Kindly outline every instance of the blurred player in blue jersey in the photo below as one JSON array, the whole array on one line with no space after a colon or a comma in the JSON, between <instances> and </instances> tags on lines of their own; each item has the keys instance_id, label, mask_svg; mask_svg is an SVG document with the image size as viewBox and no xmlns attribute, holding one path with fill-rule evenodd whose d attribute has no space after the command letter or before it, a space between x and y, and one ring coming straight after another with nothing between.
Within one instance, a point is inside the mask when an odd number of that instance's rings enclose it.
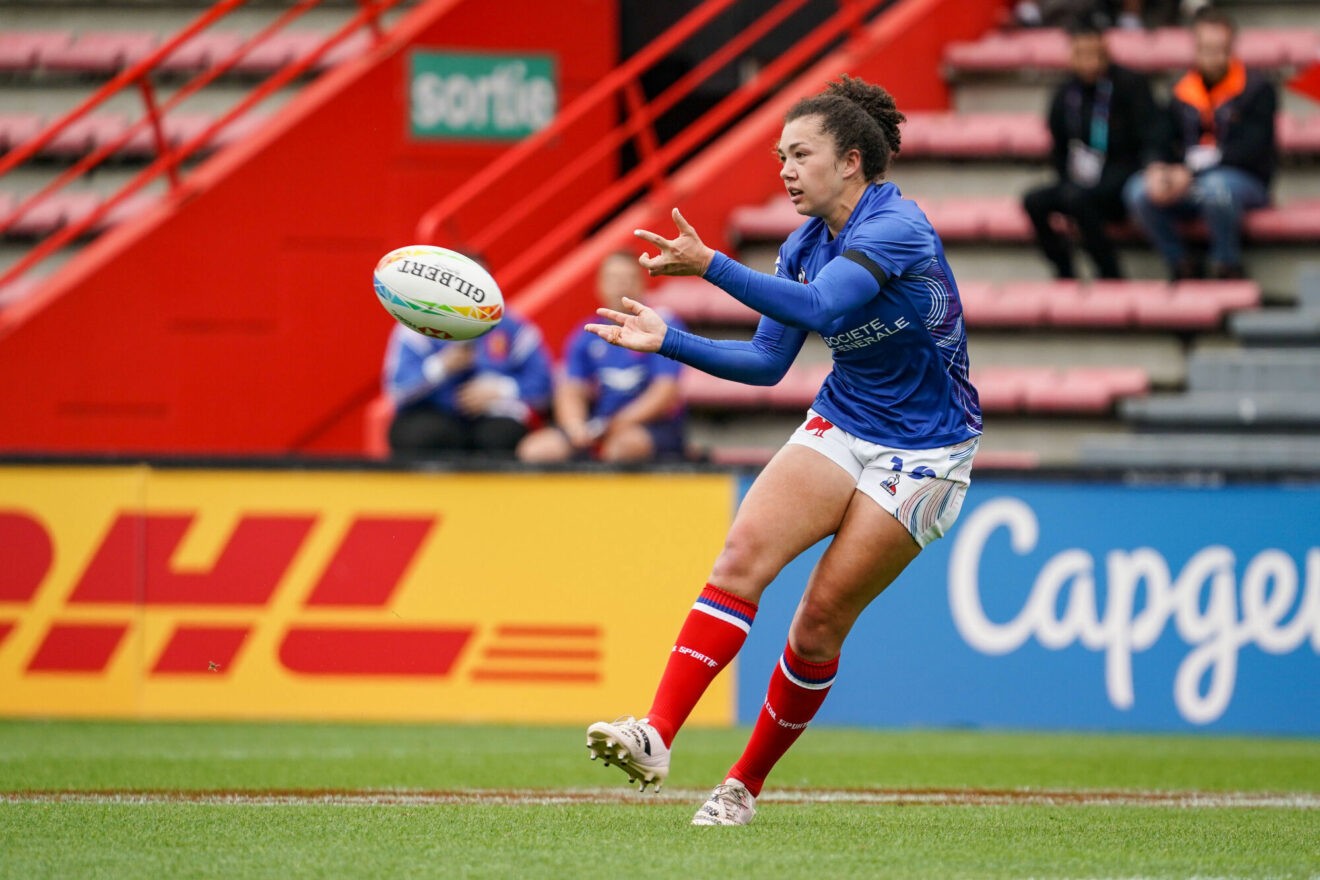
<instances>
[{"instance_id":1,"label":"blurred player in blue jersey","mask_svg":"<svg viewBox=\"0 0 1320 880\"><path fill-rule=\"evenodd\" d=\"M808 580L747 748L693 819L697 825L741 825L751 821L765 777L814 716L835 678L843 642L860 614L930 542L942 536L958 516L982 430L978 396L970 381L961 303L941 242L920 209L883 178L899 144L900 115L890 95L879 87L847 76L789 110L777 147L781 179L798 213L810 218L781 247L774 276L759 273L706 246L677 210L672 213L679 235L671 240L642 229L636 234L660 251L640 259L652 275L700 275L764 315L751 342L715 341L667 326L660 315L634 301L598 313L614 322L587 328L617 346L660 354L728 379L766 386L780 381L811 332L820 334L833 353L833 365L802 425L760 474L743 501L710 577L678 635L647 716L590 725L586 740L592 755L620 765L632 780L659 785L668 773L672 740L707 686L740 650L764 590L788 562L825 537L833 538Z\"/></svg>"},{"instance_id":2,"label":"blurred player in blue jersey","mask_svg":"<svg viewBox=\"0 0 1320 880\"><path fill-rule=\"evenodd\" d=\"M446 457L476 455L510 458L540 412L548 406L551 390L551 363L539 328L507 310L500 324L477 339L466 341L443 341L424 336L401 325L394 326L388 345L383 378L384 389L397 407L388 436L393 455L400 457Z\"/></svg>"},{"instance_id":3,"label":"blurred player in blue jersey","mask_svg":"<svg viewBox=\"0 0 1320 880\"><path fill-rule=\"evenodd\" d=\"M582 328L568 340L563 368L554 392L555 425L529 434L519 445L517 452L522 461L541 463L593 458L613 462L632 462L661 458L681 458L684 453L684 414L678 387L679 362L657 355L612 346ZM605 257L598 270L596 291L601 306L614 310L621 309L626 298L637 299L643 288L641 272L632 253L620 252ZM665 316L671 325L675 319Z\"/></svg>"}]
</instances>

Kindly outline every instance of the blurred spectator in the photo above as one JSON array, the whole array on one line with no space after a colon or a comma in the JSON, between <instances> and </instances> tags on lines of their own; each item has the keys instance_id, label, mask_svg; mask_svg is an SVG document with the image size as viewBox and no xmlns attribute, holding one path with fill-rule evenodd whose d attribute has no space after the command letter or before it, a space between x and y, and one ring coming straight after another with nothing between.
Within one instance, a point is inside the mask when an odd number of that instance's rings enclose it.
<instances>
[{"instance_id":1,"label":"blurred spectator","mask_svg":"<svg viewBox=\"0 0 1320 880\"><path fill-rule=\"evenodd\" d=\"M474 454L511 457L539 411L547 407L551 391L551 365L538 328L507 310L498 327L471 341L445 341L429 338L400 325L394 327L388 347L382 383L397 408L388 436L391 450L398 457L422 458Z\"/></svg>"},{"instance_id":2,"label":"blurred spectator","mask_svg":"<svg viewBox=\"0 0 1320 880\"><path fill-rule=\"evenodd\" d=\"M1052 159L1058 182L1029 191L1024 198L1024 206L1033 223L1040 248L1059 278L1076 278L1070 238L1053 227L1050 217L1057 212L1073 219L1100 278L1122 277L1116 249L1104 226L1124 217L1123 186L1153 155L1152 127L1157 114L1147 79L1109 61L1103 34L1094 24L1086 23L1070 29L1070 76L1053 95L1047 119L1052 138Z\"/></svg>"},{"instance_id":3,"label":"blurred spectator","mask_svg":"<svg viewBox=\"0 0 1320 880\"><path fill-rule=\"evenodd\" d=\"M1195 68L1175 84L1167 112L1166 137L1162 158L1130 181L1123 194L1130 211L1165 261L1172 279L1199 277L1203 270L1179 235L1178 221L1203 218L1209 235L1210 276L1218 278L1242 278L1241 227L1245 212L1268 204L1269 187L1277 162L1274 125L1277 102L1275 87L1266 79L1248 70L1232 53L1236 29L1231 19L1214 9L1203 9L1193 23Z\"/></svg>"},{"instance_id":4,"label":"blurred spectator","mask_svg":"<svg viewBox=\"0 0 1320 880\"><path fill-rule=\"evenodd\" d=\"M555 426L529 434L518 447L518 456L522 461L542 463L591 458L614 462L632 462L658 458L677 458L685 455L684 414L678 386L680 363L657 354L646 354L614 346L580 328L568 341L563 368L554 393ZM597 272L597 297L603 307L621 311L623 297L640 300L643 287L641 270L633 253L617 252L605 257ZM665 320L674 327L678 319L668 313Z\"/></svg>"}]
</instances>

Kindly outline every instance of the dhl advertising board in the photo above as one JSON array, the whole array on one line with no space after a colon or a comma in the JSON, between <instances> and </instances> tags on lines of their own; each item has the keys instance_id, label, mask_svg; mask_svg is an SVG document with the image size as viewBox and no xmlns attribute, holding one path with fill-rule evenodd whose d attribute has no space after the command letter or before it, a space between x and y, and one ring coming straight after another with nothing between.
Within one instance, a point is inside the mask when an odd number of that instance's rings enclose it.
<instances>
[{"instance_id":1,"label":"dhl advertising board","mask_svg":"<svg viewBox=\"0 0 1320 880\"><path fill-rule=\"evenodd\" d=\"M143 467L0 467L0 714L14 716L406 719L460 721L576 722L633 711L648 697L693 596L703 582L730 521L736 487L725 475L448 474L357 472L163 470ZM725 675L696 711L698 723L727 724L734 718L734 675Z\"/></svg>"}]
</instances>

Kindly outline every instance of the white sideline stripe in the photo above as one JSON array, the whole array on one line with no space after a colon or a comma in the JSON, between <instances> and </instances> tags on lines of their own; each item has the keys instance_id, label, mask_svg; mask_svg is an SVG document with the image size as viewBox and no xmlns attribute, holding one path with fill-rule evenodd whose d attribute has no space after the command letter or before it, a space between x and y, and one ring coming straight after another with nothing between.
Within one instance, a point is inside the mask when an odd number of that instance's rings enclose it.
<instances>
[{"instance_id":1,"label":"white sideline stripe","mask_svg":"<svg viewBox=\"0 0 1320 880\"><path fill-rule=\"evenodd\" d=\"M106 791L49 791L0 793L0 804L118 804L133 805L178 804L253 806L402 806L461 805L688 804L702 801L710 793L704 789L670 789L642 795L630 790L589 788L583 789L473 789L438 791L380 790L308 792ZM1026 789L997 791L959 790L835 790L792 789L766 791L758 803L803 804L829 803L882 806L1129 806L1215 809L1254 808L1320 809L1320 793L1051 790Z\"/></svg>"},{"instance_id":2,"label":"white sideline stripe","mask_svg":"<svg viewBox=\"0 0 1320 880\"><path fill-rule=\"evenodd\" d=\"M747 621L707 604L698 601L693 605L694 610L698 610L731 624L737 627L746 633L750 633L750 625Z\"/></svg>"}]
</instances>

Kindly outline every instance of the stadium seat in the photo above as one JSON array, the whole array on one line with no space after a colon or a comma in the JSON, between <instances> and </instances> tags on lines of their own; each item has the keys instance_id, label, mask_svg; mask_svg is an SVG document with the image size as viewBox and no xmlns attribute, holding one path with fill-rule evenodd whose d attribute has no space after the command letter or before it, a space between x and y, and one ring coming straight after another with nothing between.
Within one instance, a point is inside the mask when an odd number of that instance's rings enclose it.
<instances>
[{"instance_id":1,"label":"stadium seat","mask_svg":"<svg viewBox=\"0 0 1320 880\"><path fill-rule=\"evenodd\" d=\"M267 74L272 73L309 54L327 40L327 35L319 32L291 31L281 31L273 34L244 55L233 67L233 71L251 74Z\"/></svg>"},{"instance_id":2,"label":"stadium seat","mask_svg":"<svg viewBox=\"0 0 1320 880\"><path fill-rule=\"evenodd\" d=\"M350 35L326 52L313 67L318 70L324 70L329 69L363 54L371 48L373 40L369 33L359 30Z\"/></svg>"},{"instance_id":3,"label":"stadium seat","mask_svg":"<svg viewBox=\"0 0 1320 880\"><path fill-rule=\"evenodd\" d=\"M680 375L680 387L684 400L689 406L701 408L719 407L748 408L760 405L765 401L766 389L760 386L751 386L718 378L692 368L686 368Z\"/></svg>"},{"instance_id":4,"label":"stadium seat","mask_svg":"<svg viewBox=\"0 0 1320 880\"><path fill-rule=\"evenodd\" d=\"M969 198L959 199L934 200L921 204L925 214L942 239L963 241L978 240L984 237L985 227L981 200Z\"/></svg>"},{"instance_id":5,"label":"stadium seat","mask_svg":"<svg viewBox=\"0 0 1320 880\"><path fill-rule=\"evenodd\" d=\"M226 31L204 30L191 38L168 55L159 63L158 69L165 72L182 73L193 73L210 68L231 56L243 42L245 37L240 34Z\"/></svg>"},{"instance_id":6,"label":"stadium seat","mask_svg":"<svg viewBox=\"0 0 1320 880\"><path fill-rule=\"evenodd\" d=\"M36 292L40 286L42 280L28 276L22 276L0 287L0 312L21 301ZM0 206L0 213L5 209Z\"/></svg>"},{"instance_id":7,"label":"stadium seat","mask_svg":"<svg viewBox=\"0 0 1320 880\"><path fill-rule=\"evenodd\" d=\"M372 400L366 407L364 417L364 452L367 457L377 459L385 459L389 457L389 430L394 416L395 408L392 400L388 395L382 394Z\"/></svg>"},{"instance_id":8,"label":"stadium seat","mask_svg":"<svg viewBox=\"0 0 1320 880\"><path fill-rule=\"evenodd\" d=\"M92 113L76 120L62 130L42 148L41 153L45 156L64 159L74 159L83 156L97 148L121 137L128 128L129 122L127 115L114 113Z\"/></svg>"},{"instance_id":9,"label":"stadium seat","mask_svg":"<svg viewBox=\"0 0 1320 880\"><path fill-rule=\"evenodd\" d=\"M707 282L697 278L675 278L666 280L647 294L646 301L651 307L668 309L687 324L713 324L736 325L755 324L760 317L756 312Z\"/></svg>"},{"instance_id":10,"label":"stadium seat","mask_svg":"<svg viewBox=\"0 0 1320 880\"><path fill-rule=\"evenodd\" d=\"M798 214L791 203L781 196L776 196L763 205L739 207L730 212L729 223L729 231L735 242L749 240L783 239L805 221L804 217Z\"/></svg>"},{"instance_id":11,"label":"stadium seat","mask_svg":"<svg viewBox=\"0 0 1320 880\"><path fill-rule=\"evenodd\" d=\"M62 50L73 40L71 32L60 30L16 32L0 33L0 72L29 72L39 68L48 52Z\"/></svg>"},{"instance_id":12,"label":"stadium seat","mask_svg":"<svg viewBox=\"0 0 1320 880\"><path fill-rule=\"evenodd\" d=\"M1286 155L1312 155L1320 153L1320 114L1304 117L1281 112L1277 118L1276 129L1279 150Z\"/></svg>"},{"instance_id":13,"label":"stadium seat","mask_svg":"<svg viewBox=\"0 0 1320 880\"><path fill-rule=\"evenodd\" d=\"M23 214L5 231L5 235L17 237L44 237L64 226L86 217L100 204L100 197L90 193L73 193L58 191L52 193Z\"/></svg>"},{"instance_id":14,"label":"stadium seat","mask_svg":"<svg viewBox=\"0 0 1320 880\"><path fill-rule=\"evenodd\" d=\"M1249 280L1226 280L1222 281L1204 280L1187 280L1176 283L1175 290L1180 293L1215 300L1223 310L1228 311L1256 308L1261 304L1262 292L1259 283Z\"/></svg>"},{"instance_id":15,"label":"stadium seat","mask_svg":"<svg viewBox=\"0 0 1320 880\"><path fill-rule=\"evenodd\" d=\"M1014 196L985 198L980 207L982 218L984 237L994 241L1019 242L1029 241L1034 238L1034 229L1018 197Z\"/></svg>"},{"instance_id":16,"label":"stadium seat","mask_svg":"<svg viewBox=\"0 0 1320 880\"><path fill-rule=\"evenodd\" d=\"M1099 367L1095 368L1073 368L1065 370L1053 377L1053 381L1031 383L1025 388L1024 406L1028 411L1045 413L1100 414L1109 412L1118 397L1145 393L1149 387L1149 378L1143 369L1131 367Z\"/></svg>"},{"instance_id":17,"label":"stadium seat","mask_svg":"<svg viewBox=\"0 0 1320 880\"><path fill-rule=\"evenodd\" d=\"M145 211L159 201L158 197L149 193L138 193L128 197L112 208L94 223L90 231L94 233L99 233L107 230L121 223L129 221Z\"/></svg>"},{"instance_id":18,"label":"stadium seat","mask_svg":"<svg viewBox=\"0 0 1320 880\"><path fill-rule=\"evenodd\" d=\"M775 408L804 409L813 402L820 387L832 368L830 363L794 366L779 383L766 389L765 400L767 405Z\"/></svg>"},{"instance_id":19,"label":"stadium seat","mask_svg":"<svg viewBox=\"0 0 1320 880\"><path fill-rule=\"evenodd\" d=\"M34 113L5 113L0 115L0 152L8 152L39 134L43 125L43 117Z\"/></svg>"},{"instance_id":20,"label":"stadium seat","mask_svg":"<svg viewBox=\"0 0 1320 880\"><path fill-rule=\"evenodd\" d=\"M1320 200L1307 200L1264 208L1248 213L1245 222L1245 229L1250 238L1264 241L1313 242L1320 238Z\"/></svg>"},{"instance_id":21,"label":"stadium seat","mask_svg":"<svg viewBox=\"0 0 1320 880\"><path fill-rule=\"evenodd\" d=\"M104 75L111 74L146 57L158 43L158 36L152 33L108 31L83 33L64 46L54 46L43 52L42 57L43 66L51 70Z\"/></svg>"},{"instance_id":22,"label":"stadium seat","mask_svg":"<svg viewBox=\"0 0 1320 880\"><path fill-rule=\"evenodd\" d=\"M1217 298L1192 291L1170 288L1157 296L1139 298L1135 304L1135 321L1138 326L1183 330L1208 330L1217 328L1222 324L1225 311L1224 305Z\"/></svg>"},{"instance_id":23,"label":"stadium seat","mask_svg":"<svg viewBox=\"0 0 1320 880\"><path fill-rule=\"evenodd\" d=\"M1044 324L1049 301L1060 288L1076 282L1017 282L1002 285L990 296L970 307L964 302L968 324L973 327L1034 327ZM974 293L974 302L980 294ZM962 294L963 285L959 285Z\"/></svg>"},{"instance_id":24,"label":"stadium seat","mask_svg":"<svg viewBox=\"0 0 1320 880\"><path fill-rule=\"evenodd\" d=\"M1052 146L1052 138L1045 120L1038 114L1012 114L1001 117L1007 128L1007 152L1010 157L1018 159L1045 160L1049 157Z\"/></svg>"},{"instance_id":25,"label":"stadium seat","mask_svg":"<svg viewBox=\"0 0 1320 880\"><path fill-rule=\"evenodd\" d=\"M1048 323L1055 326L1089 328L1124 327L1132 323L1135 294L1127 285L1120 283L1082 285L1075 282L1053 282L1053 291L1047 300L1045 312Z\"/></svg>"},{"instance_id":26,"label":"stadium seat","mask_svg":"<svg viewBox=\"0 0 1320 880\"><path fill-rule=\"evenodd\" d=\"M1248 28L1241 32L1236 43L1236 52L1246 65L1253 68L1273 68L1305 65L1315 60L1317 51L1320 47L1320 33L1303 28Z\"/></svg>"}]
</instances>

